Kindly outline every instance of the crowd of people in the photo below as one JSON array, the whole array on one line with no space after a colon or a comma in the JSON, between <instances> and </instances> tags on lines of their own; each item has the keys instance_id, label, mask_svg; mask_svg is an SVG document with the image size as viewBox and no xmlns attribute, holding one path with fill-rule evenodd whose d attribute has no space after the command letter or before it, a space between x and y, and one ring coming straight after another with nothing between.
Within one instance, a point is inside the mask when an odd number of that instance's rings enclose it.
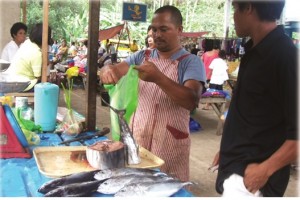
<instances>
[{"instance_id":1,"label":"crowd of people","mask_svg":"<svg viewBox=\"0 0 300 200\"><path fill-rule=\"evenodd\" d=\"M219 151L215 155L212 166L218 166L218 174L216 182L216 191L226 197L283 196L288 184L290 173L290 164L296 161L298 155L297 116L297 57L298 51L290 38L284 34L283 26L277 25L276 21L280 18L285 1L269 1L233 0L235 29L237 36L249 39L245 45L244 54L240 62L237 84L234 91L225 123ZM137 143L163 159L166 163L159 169L183 181L188 181L190 177L189 170L191 141L189 127L190 112L197 108L201 95L208 83L211 89L222 90L224 82L228 79L225 51L216 46L210 51L204 52L202 56L198 56L199 49L195 46L192 52L187 51L181 44L180 35L183 31L183 20L180 10L174 6L165 5L155 11L145 39L146 47L134 53L118 64L113 56L116 52L115 46L108 44L105 50L100 44L98 54L104 55L105 51L111 55L111 65L107 65L101 68L99 78L103 84L116 84L128 71L131 65L138 71L139 83L138 105L130 124L133 135ZM31 31L30 36L18 50L11 62L11 69L14 73L34 79L38 79L41 75L41 23ZM64 55L69 55L66 42L62 41L61 47L53 48L57 59L64 59ZM23 26L17 30L11 31L13 39L18 47L17 38L18 34L23 35L28 30ZM85 59L87 43L81 50L80 58ZM51 36L51 28L48 35ZM53 43L49 39L48 44Z\"/></svg>"}]
</instances>

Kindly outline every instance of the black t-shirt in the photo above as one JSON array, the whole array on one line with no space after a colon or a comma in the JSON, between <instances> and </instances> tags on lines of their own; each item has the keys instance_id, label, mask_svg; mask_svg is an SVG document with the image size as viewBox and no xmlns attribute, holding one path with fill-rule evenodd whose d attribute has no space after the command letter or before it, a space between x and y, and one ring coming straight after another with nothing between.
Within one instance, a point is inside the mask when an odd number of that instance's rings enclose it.
<instances>
[{"instance_id":1,"label":"black t-shirt","mask_svg":"<svg viewBox=\"0 0 300 200\"><path fill-rule=\"evenodd\" d=\"M259 163L267 159L287 140L296 140L298 136L297 132L297 49L289 38L285 35L282 27L279 26L271 32L258 44L252 49L252 39L245 46L245 54L241 60L236 87L234 88L233 95L229 110L224 126L223 134L221 142L219 170L216 184L216 188L219 193L223 193L223 181L233 173L243 176L246 166L250 163ZM289 166L287 166L272 175L267 183L261 190L264 196L283 196L285 190L289 179Z\"/></svg>"}]
</instances>

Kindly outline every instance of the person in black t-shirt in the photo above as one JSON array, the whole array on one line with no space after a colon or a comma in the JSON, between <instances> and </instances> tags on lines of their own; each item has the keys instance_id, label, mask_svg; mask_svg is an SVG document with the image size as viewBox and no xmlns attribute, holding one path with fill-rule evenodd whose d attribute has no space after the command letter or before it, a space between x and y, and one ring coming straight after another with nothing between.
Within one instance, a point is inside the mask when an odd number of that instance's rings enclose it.
<instances>
[{"instance_id":1,"label":"person in black t-shirt","mask_svg":"<svg viewBox=\"0 0 300 200\"><path fill-rule=\"evenodd\" d=\"M260 196L268 197L273 196L283 196L289 180L290 164L296 160L298 155L297 149L298 145L297 124L297 90L297 60L298 50L289 38L285 35L283 27L275 23L280 17L285 1L283 0L269 1L233 0L234 16L236 34L240 37L248 37L252 38L245 44L245 51L240 64L237 82L224 126L220 149L213 162L212 166L219 165L216 183L216 190L225 197Z\"/></svg>"}]
</instances>

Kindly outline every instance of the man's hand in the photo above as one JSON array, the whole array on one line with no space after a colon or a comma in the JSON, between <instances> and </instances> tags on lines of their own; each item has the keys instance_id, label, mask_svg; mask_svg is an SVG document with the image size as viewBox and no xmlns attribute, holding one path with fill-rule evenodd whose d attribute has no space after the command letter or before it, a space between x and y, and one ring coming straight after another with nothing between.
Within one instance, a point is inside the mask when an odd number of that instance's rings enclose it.
<instances>
[{"instance_id":1,"label":"man's hand","mask_svg":"<svg viewBox=\"0 0 300 200\"><path fill-rule=\"evenodd\" d=\"M116 84L122 76L119 71L118 68L112 65L107 65L109 66L104 66L100 71L100 75L99 75L101 83L104 84Z\"/></svg>"},{"instance_id":2,"label":"man's hand","mask_svg":"<svg viewBox=\"0 0 300 200\"><path fill-rule=\"evenodd\" d=\"M265 166L257 163L253 163L248 165L245 171L244 178L244 183L249 192L254 193L264 186L268 180L269 177L267 172L267 168L263 167Z\"/></svg>"},{"instance_id":3,"label":"man's hand","mask_svg":"<svg viewBox=\"0 0 300 200\"><path fill-rule=\"evenodd\" d=\"M139 78L143 80L148 82L152 82L156 83L164 76L160 70L158 69L154 63L149 61L145 60L142 65L137 66L133 67L138 71Z\"/></svg>"}]
</instances>

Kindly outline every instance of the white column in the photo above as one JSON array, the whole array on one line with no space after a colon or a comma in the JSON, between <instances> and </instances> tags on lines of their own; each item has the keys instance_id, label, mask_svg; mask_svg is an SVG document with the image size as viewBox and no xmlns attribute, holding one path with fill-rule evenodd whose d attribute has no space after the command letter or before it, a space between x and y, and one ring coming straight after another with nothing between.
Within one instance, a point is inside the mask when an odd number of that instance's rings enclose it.
<instances>
[{"instance_id":1,"label":"white column","mask_svg":"<svg viewBox=\"0 0 300 200\"><path fill-rule=\"evenodd\" d=\"M225 1L224 12L224 32L223 37L226 38L228 37L229 31L230 22L231 12L231 6L232 0L225 0L226 2Z\"/></svg>"}]
</instances>

